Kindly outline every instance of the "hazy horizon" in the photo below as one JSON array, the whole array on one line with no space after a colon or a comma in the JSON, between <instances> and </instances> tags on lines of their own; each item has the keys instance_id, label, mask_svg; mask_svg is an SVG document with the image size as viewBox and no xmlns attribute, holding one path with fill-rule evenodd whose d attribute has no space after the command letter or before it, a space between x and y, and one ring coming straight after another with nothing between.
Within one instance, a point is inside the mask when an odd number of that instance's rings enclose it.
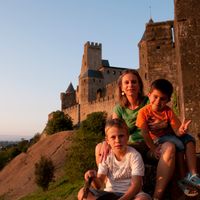
<instances>
[{"instance_id":1,"label":"hazy horizon","mask_svg":"<svg viewBox=\"0 0 200 200\"><path fill-rule=\"evenodd\" d=\"M0 141L21 141L22 139L29 140L35 135L18 135L13 133L13 134L10 135L6 134L0 134Z\"/></svg>"}]
</instances>

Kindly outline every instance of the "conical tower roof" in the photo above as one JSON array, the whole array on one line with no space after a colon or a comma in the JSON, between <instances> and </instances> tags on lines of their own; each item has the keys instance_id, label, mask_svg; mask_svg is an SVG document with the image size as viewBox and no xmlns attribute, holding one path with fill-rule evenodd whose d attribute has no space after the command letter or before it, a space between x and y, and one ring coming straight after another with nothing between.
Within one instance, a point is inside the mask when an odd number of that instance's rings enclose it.
<instances>
[{"instance_id":1,"label":"conical tower roof","mask_svg":"<svg viewBox=\"0 0 200 200\"><path fill-rule=\"evenodd\" d=\"M73 86L71 82L70 83L66 91L66 94L69 94L74 92L75 91Z\"/></svg>"},{"instance_id":2,"label":"conical tower roof","mask_svg":"<svg viewBox=\"0 0 200 200\"><path fill-rule=\"evenodd\" d=\"M151 17L148 23L154 23L153 19Z\"/></svg>"}]
</instances>

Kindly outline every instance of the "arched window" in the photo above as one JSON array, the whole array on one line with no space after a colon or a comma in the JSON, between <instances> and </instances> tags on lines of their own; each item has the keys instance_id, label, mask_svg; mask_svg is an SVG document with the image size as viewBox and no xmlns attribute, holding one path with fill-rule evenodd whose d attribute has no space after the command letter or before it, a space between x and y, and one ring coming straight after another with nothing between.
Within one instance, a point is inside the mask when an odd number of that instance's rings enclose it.
<instances>
[{"instance_id":1,"label":"arched window","mask_svg":"<svg viewBox=\"0 0 200 200\"><path fill-rule=\"evenodd\" d=\"M103 96L102 91L103 90L99 88L97 91L96 97L98 98L96 99L99 99Z\"/></svg>"}]
</instances>

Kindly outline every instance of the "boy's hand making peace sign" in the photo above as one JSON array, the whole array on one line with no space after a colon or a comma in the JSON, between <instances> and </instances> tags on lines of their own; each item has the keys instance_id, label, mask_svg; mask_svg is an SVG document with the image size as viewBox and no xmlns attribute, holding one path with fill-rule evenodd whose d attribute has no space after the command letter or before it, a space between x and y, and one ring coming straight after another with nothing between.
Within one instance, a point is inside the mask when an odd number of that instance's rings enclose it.
<instances>
[{"instance_id":1,"label":"boy's hand making peace sign","mask_svg":"<svg viewBox=\"0 0 200 200\"><path fill-rule=\"evenodd\" d=\"M188 120L187 123L185 119L184 119L180 127L179 128L179 132L180 136L186 134L188 130L188 128L191 122L191 120Z\"/></svg>"}]
</instances>

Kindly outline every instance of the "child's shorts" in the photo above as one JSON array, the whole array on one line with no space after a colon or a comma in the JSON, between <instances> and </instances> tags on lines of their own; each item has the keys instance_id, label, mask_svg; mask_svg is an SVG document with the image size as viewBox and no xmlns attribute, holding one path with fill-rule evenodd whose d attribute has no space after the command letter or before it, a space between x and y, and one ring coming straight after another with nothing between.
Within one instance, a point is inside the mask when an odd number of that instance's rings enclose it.
<instances>
[{"instance_id":1,"label":"child's shorts","mask_svg":"<svg viewBox=\"0 0 200 200\"><path fill-rule=\"evenodd\" d=\"M104 197L104 196L108 199L116 200L120 198L120 197L124 195L124 193L115 192L111 192L100 190L95 190L97 189L90 188L89 191L97 198ZM146 193L142 191L140 191L135 197L141 196L142 195L149 198L150 199L151 199L149 195Z\"/></svg>"},{"instance_id":2,"label":"child's shorts","mask_svg":"<svg viewBox=\"0 0 200 200\"><path fill-rule=\"evenodd\" d=\"M185 146L188 142L192 142L195 143L195 141L194 137L193 137L189 134L184 134L183 136L179 137L175 136L177 135L171 134L168 134L164 135L154 141L154 143L162 144L163 143L167 142L171 142L175 144L177 151L183 151L185 150Z\"/></svg>"}]
</instances>

